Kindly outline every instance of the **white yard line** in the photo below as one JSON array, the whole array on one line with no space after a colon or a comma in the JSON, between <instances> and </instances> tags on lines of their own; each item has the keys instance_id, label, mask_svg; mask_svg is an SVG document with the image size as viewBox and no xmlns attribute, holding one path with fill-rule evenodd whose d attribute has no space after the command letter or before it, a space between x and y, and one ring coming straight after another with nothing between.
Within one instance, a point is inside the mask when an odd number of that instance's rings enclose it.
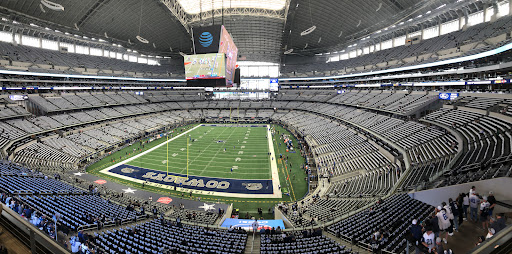
<instances>
[{"instance_id":1,"label":"white yard line","mask_svg":"<svg viewBox=\"0 0 512 254\"><path fill-rule=\"evenodd\" d=\"M127 159L111 166L100 171L100 173L102 173L112 175L118 177L117 174L114 174L108 171L119 166L125 164L149 153L176 139L201 126L202 125L197 125L197 126L172 138L146 151ZM140 183L144 182L141 179Z\"/></svg>"},{"instance_id":2,"label":"white yard line","mask_svg":"<svg viewBox=\"0 0 512 254\"><path fill-rule=\"evenodd\" d=\"M189 162L189 166L199 158L201 158L201 157L205 150L204 150L200 152L199 153L194 159L193 159ZM214 142L211 142L206 148L206 149L210 147ZM218 138L225 130L220 134L216 136L218 137L215 138ZM179 174L183 174L183 170L179 172L181 173ZM185 169L185 174L186 172L186 167ZM189 169L190 171L190 168ZM203 170L204 172L204 169Z\"/></svg>"},{"instance_id":3,"label":"white yard line","mask_svg":"<svg viewBox=\"0 0 512 254\"><path fill-rule=\"evenodd\" d=\"M218 149L214 156L212 158L208 163L203 169L200 174L201 175L203 174L205 170L207 170L211 163L216 159L218 158L216 157L218 154L222 149L223 148L219 149ZM235 132L236 128L233 128L232 132L230 134L226 140L230 140L229 139L233 134ZM221 134L225 132L223 130L223 132ZM223 147L225 145L224 143ZM207 147L208 148L210 145Z\"/></svg>"}]
</instances>

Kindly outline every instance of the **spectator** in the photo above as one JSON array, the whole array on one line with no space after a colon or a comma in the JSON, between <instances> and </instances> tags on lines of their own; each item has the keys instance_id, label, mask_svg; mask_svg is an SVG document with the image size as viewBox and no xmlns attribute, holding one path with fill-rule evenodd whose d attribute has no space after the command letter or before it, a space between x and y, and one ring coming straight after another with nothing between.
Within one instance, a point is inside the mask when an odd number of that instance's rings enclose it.
<instances>
[{"instance_id":1,"label":"spectator","mask_svg":"<svg viewBox=\"0 0 512 254\"><path fill-rule=\"evenodd\" d=\"M497 233L506 227L506 219L504 215L504 213L498 213L495 220L493 218L493 221L490 226L492 228L496 231L494 232Z\"/></svg>"},{"instance_id":2,"label":"spectator","mask_svg":"<svg viewBox=\"0 0 512 254\"><path fill-rule=\"evenodd\" d=\"M459 208L457 203L451 198L449 198L450 207L454 218L453 221L456 233L457 231L458 233L459 223Z\"/></svg>"},{"instance_id":3,"label":"spectator","mask_svg":"<svg viewBox=\"0 0 512 254\"><path fill-rule=\"evenodd\" d=\"M256 232L259 226L259 224L256 218L255 220L252 224L253 232Z\"/></svg>"},{"instance_id":4,"label":"spectator","mask_svg":"<svg viewBox=\"0 0 512 254\"><path fill-rule=\"evenodd\" d=\"M439 225L439 221L437 217L435 212L434 211L431 215L431 219L427 221L426 222L426 226L424 227L430 227L434 233L436 237L438 237L440 232Z\"/></svg>"},{"instance_id":5,"label":"spectator","mask_svg":"<svg viewBox=\"0 0 512 254\"><path fill-rule=\"evenodd\" d=\"M445 209L440 206L438 206L435 211L436 211L436 216L438 219L438 221L440 232L439 236L442 237L444 242L447 243L447 236L449 232L450 226L451 228L451 222L450 224L449 218Z\"/></svg>"},{"instance_id":6,"label":"spectator","mask_svg":"<svg viewBox=\"0 0 512 254\"><path fill-rule=\"evenodd\" d=\"M471 196L472 195L477 195L476 189L475 185L474 187L473 185L469 191L469 195Z\"/></svg>"},{"instance_id":7,"label":"spectator","mask_svg":"<svg viewBox=\"0 0 512 254\"><path fill-rule=\"evenodd\" d=\"M449 235L452 236L453 234L454 216L450 205L446 204L446 202L442 202L443 209L445 210L447 215L450 222ZM451 198L450 199L451 201Z\"/></svg>"},{"instance_id":8,"label":"spectator","mask_svg":"<svg viewBox=\"0 0 512 254\"><path fill-rule=\"evenodd\" d=\"M484 240L485 242L485 237L483 236L479 236L477 240L477 243L474 245L479 246Z\"/></svg>"},{"instance_id":9,"label":"spectator","mask_svg":"<svg viewBox=\"0 0 512 254\"><path fill-rule=\"evenodd\" d=\"M418 221L415 219L414 219L410 228L410 233L412 241L412 243L415 247L415 253L418 254L421 252L419 246L420 243L422 238L422 228L419 224L418 226Z\"/></svg>"},{"instance_id":10,"label":"spectator","mask_svg":"<svg viewBox=\"0 0 512 254\"><path fill-rule=\"evenodd\" d=\"M468 218L468 209L470 205L469 198L469 194L462 194L464 195L463 198L463 206L464 220L467 220Z\"/></svg>"},{"instance_id":11,"label":"spectator","mask_svg":"<svg viewBox=\"0 0 512 254\"><path fill-rule=\"evenodd\" d=\"M480 200L477 195L471 194L470 195L469 199L470 207L470 219L474 222L478 222L478 209L480 202Z\"/></svg>"},{"instance_id":12,"label":"spectator","mask_svg":"<svg viewBox=\"0 0 512 254\"><path fill-rule=\"evenodd\" d=\"M488 235L487 233L486 239L490 238L496 233L494 229L493 228L489 228L488 231Z\"/></svg>"},{"instance_id":13,"label":"spectator","mask_svg":"<svg viewBox=\"0 0 512 254\"><path fill-rule=\"evenodd\" d=\"M436 238L436 242L435 249L436 253L441 254L445 253L444 252L444 248L445 249L441 239L442 238L438 237Z\"/></svg>"},{"instance_id":14,"label":"spectator","mask_svg":"<svg viewBox=\"0 0 512 254\"><path fill-rule=\"evenodd\" d=\"M482 223L482 228L485 230L487 230L489 226L488 218L489 216L489 209L490 205L488 201L487 203L487 198L485 195L483 198L483 202L481 202L480 207L480 220Z\"/></svg>"},{"instance_id":15,"label":"spectator","mask_svg":"<svg viewBox=\"0 0 512 254\"><path fill-rule=\"evenodd\" d=\"M426 231L423 235L422 242L423 246L427 248L429 254L435 247L435 235L432 231L432 228L430 227L426 227Z\"/></svg>"},{"instance_id":16,"label":"spectator","mask_svg":"<svg viewBox=\"0 0 512 254\"><path fill-rule=\"evenodd\" d=\"M493 214L494 207L496 206L496 200L493 194L493 191L491 191L489 192L488 201L490 206L489 207L489 216L492 216Z\"/></svg>"}]
</instances>

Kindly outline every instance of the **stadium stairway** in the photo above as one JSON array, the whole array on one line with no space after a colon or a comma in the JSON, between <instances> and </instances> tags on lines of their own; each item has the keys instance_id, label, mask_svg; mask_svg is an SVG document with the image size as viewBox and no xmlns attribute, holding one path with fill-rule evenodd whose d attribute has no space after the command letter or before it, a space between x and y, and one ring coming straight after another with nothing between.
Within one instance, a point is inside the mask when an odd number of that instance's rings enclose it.
<instances>
[{"instance_id":1,"label":"stadium stairway","mask_svg":"<svg viewBox=\"0 0 512 254\"><path fill-rule=\"evenodd\" d=\"M255 234L253 234L252 241L250 240L251 238L249 235L248 240L248 242L247 240L245 251L244 253L247 254L255 254L260 253L261 249L261 238L259 234L257 233Z\"/></svg>"},{"instance_id":2,"label":"stadium stairway","mask_svg":"<svg viewBox=\"0 0 512 254\"><path fill-rule=\"evenodd\" d=\"M127 223L125 223L119 226L114 226L104 227L99 230L96 228L88 230L84 230L84 232L86 232L90 234L91 235L100 234L109 231L118 230L126 227L130 227L134 226L138 224L142 224L154 220L153 216L149 218L145 219L139 219L139 220Z\"/></svg>"},{"instance_id":3,"label":"stadium stairway","mask_svg":"<svg viewBox=\"0 0 512 254\"><path fill-rule=\"evenodd\" d=\"M333 235L327 231L323 229L322 234L325 236L340 244L350 248L352 251L352 253L365 254L371 254L372 252L362 248L360 246L356 245L354 245L350 242L344 240Z\"/></svg>"}]
</instances>

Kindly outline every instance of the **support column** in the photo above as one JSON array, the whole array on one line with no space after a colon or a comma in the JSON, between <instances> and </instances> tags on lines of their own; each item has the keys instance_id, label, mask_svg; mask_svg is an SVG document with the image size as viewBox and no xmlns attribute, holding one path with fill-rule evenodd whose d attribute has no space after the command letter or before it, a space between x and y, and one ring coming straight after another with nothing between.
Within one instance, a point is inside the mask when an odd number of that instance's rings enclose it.
<instances>
[{"instance_id":1,"label":"support column","mask_svg":"<svg viewBox=\"0 0 512 254\"><path fill-rule=\"evenodd\" d=\"M438 31L437 36L440 36L441 34L441 32L442 24L440 20L438 20Z\"/></svg>"},{"instance_id":2,"label":"support column","mask_svg":"<svg viewBox=\"0 0 512 254\"><path fill-rule=\"evenodd\" d=\"M31 253L36 254L37 252L36 246L35 235L34 231L30 229L27 230L29 230L30 238L30 245Z\"/></svg>"},{"instance_id":3,"label":"support column","mask_svg":"<svg viewBox=\"0 0 512 254\"><path fill-rule=\"evenodd\" d=\"M493 22L495 21L500 17L502 16L500 15L497 1L494 1L492 4L494 10L494 14L491 17L490 22Z\"/></svg>"},{"instance_id":4,"label":"support column","mask_svg":"<svg viewBox=\"0 0 512 254\"><path fill-rule=\"evenodd\" d=\"M486 3L484 3L483 8L483 13L484 19L483 17L484 22L486 22L488 15L487 11L488 7L488 4Z\"/></svg>"}]
</instances>

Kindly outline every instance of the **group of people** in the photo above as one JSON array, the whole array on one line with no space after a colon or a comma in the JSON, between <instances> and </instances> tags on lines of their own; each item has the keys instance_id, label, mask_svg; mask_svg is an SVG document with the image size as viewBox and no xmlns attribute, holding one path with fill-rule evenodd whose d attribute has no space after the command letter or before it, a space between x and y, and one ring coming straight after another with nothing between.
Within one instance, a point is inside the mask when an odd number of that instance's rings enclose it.
<instances>
[{"instance_id":1,"label":"group of people","mask_svg":"<svg viewBox=\"0 0 512 254\"><path fill-rule=\"evenodd\" d=\"M460 226L464 221L481 222L482 230L486 231L488 236L479 236L477 246L487 238L491 238L496 233L505 228L505 223L506 219L503 214L498 214L494 219L493 214L496 203L492 190L488 196L480 196L477 192L475 186L472 186L468 193L460 193L456 199L449 198L448 203L444 202L435 208L431 216L424 221L413 220L409 230L408 239L415 247L417 253L451 253L451 250L447 248L448 236L453 236L454 232L458 232Z\"/></svg>"},{"instance_id":2,"label":"group of people","mask_svg":"<svg viewBox=\"0 0 512 254\"><path fill-rule=\"evenodd\" d=\"M97 252L97 250L93 245L89 244L93 237L87 233L84 233L81 229L76 236L71 237L69 243L69 247L71 248L71 252L75 254L93 254Z\"/></svg>"},{"instance_id":3,"label":"group of people","mask_svg":"<svg viewBox=\"0 0 512 254\"><path fill-rule=\"evenodd\" d=\"M303 217L304 213L308 211L308 210L307 206L304 206L304 201L303 201L301 202L302 206L301 206L296 202L291 203L287 204L283 202L279 203L278 205L278 209L283 213L287 215L291 216L291 218L294 222L294 224L299 225L305 226L312 225L318 225L318 217L311 216L308 223L303 221ZM313 203L319 198L318 194L317 194L313 196Z\"/></svg>"}]
</instances>

